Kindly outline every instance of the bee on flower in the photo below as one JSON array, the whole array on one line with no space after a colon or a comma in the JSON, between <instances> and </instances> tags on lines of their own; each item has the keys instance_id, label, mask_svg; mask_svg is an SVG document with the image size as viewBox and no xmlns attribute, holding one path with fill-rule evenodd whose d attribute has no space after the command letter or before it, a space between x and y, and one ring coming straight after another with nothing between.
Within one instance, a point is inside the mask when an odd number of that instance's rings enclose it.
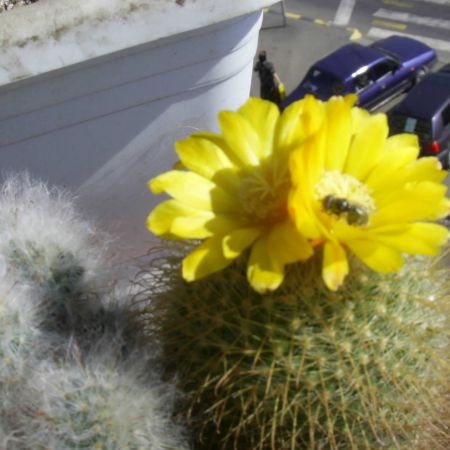
<instances>
[{"instance_id":1,"label":"bee on flower","mask_svg":"<svg viewBox=\"0 0 450 450\"><path fill-rule=\"evenodd\" d=\"M418 158L419 148L416 136L407 134L388 137L387 119L384 114L371 115L362 109L354 107L355 96L335 97L326 102L308 96L292 104L281 113L273 103L252 97L236 112L224 111L219 114L220 133L195 133L176 144L176 151L185 170L174 170L161 174L148 183L153 193L167 193L173 198L158 205L148 216L147 226L156 235L171 239L193 239L202 241L183 261L182 272L186 281L194 281L223 269L248 250L247 278L254 289L262 293L276 289L283 282L286 265L307 260L316 252L323 252L323 280L330 289L337 290L349 271L347 253L352 252L373 270L384 272L395 271L403 265L403 253L436 255L449 236L446 227L430 222L448 215L450 201L445 197L446 187L440 183L446 175L436 158Z\"/></svg>"},{"instance_id":2,"label":"bee on flower","mask_svg":"<svg viewBox=\"0 0 450 450\"><path fill-rule=\"evenodd\" d=\"M435 157L418 159L419 149L417 136L410 134L401 134L390 137L385 114L370 114L364 110L353 106L354 97L334 97L327 102L317 101L321 124L310 138L306 140L290 156L290 166L293 188L290 193L289 210L298 230L314 245L323 248L323 279L330 289L337 290L349 271L348 252L352 252L368 266L377 272L390 272L398 270L404 263L403 254L436 255L448 238L448 230L443 226L431 222L447 215L450 203L446 196L446 186L440 183L447 175Z\"/></svg>"}]
</instances>

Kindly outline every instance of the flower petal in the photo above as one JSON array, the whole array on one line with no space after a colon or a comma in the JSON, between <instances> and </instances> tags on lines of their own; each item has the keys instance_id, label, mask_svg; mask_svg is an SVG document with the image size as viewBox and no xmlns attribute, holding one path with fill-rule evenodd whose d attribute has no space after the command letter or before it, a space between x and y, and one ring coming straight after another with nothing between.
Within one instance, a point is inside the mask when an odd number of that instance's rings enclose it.
<instances>
[{"instance_id":1,"label":"flower petal","mask_svg":"<svg viewBox=\"0 0 450 450\"><path fill-rule=\"evenodd\" d=\"M313 253L312 247L306 238L300 234L292 223L286 221L274 226L269 233L267 242L269 251L270 258L276 263L273 264L284 267L287 264L308 259Z\"/></svg>"},{"instance_id":2,"label":"flower petal","mask_svg":"<svg viewBox=\"0 0 450 450\"><path fill-rule=\"evenodd\" d=\"M411 186L423 181L430 182L439 183L444 180L447 175L446 171L442 169L440 162L434 157L424 157L414 161L403 167L399 168L392 173L388 168L382 176L380 173L380 178L368 181L368 185L372 191L375 202L381 207L387 203L391 202L393 198L402 196L401 192L408 184Z\"/></svg>"},{"instance_id":3,"label":"flower petal","mask_svg":"<svg viewBox=\"0 0 450 450\"><path fill-rule=\"evenodd\" d=\"M385 144L384 151L385 154L389 155L398 148L404 148L402 147L411 148L417 148L417 156L419 152L419 145L418 136L410 133L402 133L388 137Z\"/></svg>"},{"instance_id":4,"label":"flower petal","mask_svg":"<svg viewBox=\"0 0 450 450\"><path fill-rule=\"evenodd\" d=\"M416 160L419 153L419 149L418 145L402 145L406 139L400 138L404 135L398 135L388 139L389 144L387 144L377 166L371 172L367 178L366 183L372 190L387 189L392 188L400 183L404 184L404 177L405 167ZM397 146L394 145L395 142L399 142ZM399 180L399 175L403 178Z\"/></svg>"},{"instance_id":5,"label":"flower petal","mask_svg":"<svg viewBox=\"0 0 450 450\"><path fill-rule=\"evenodd\" d=\"M248 121L238 113L230 111L223 111L219 113L219 123L225 140L230 150L238 160L241 166L254 166L258 165L260 159L263 155L263 150L261 146L260 140L255 130Z\"/></svg>"},{"instance_id":6,"label":"flower petal","mask_svg":"<svg viewBox=\"0 0 450 450\"><path fill-rule=\"evenodd\" d=\"M274 132L280 115L278 107L273 102L264 100L257 98L250 98L238 111L239 114L247 120L256 132L256 133L259 138L259 149L261 150L258 157L263 158L269 156L273 150Z\"/></svg>"},{"instance_id":7,"label":"flower petal","mask_svg":"<svg viewBox=\"0 0 450 450\"><path fill-rule=\"evenodd\" d=\"M228 158L223 149L211 140L192 136L176 143L176 150L183 165L190 170L222 187L231 193L236 194L239 190L239 178L236 165Z\"/></svg>"},{"instance_id":8,"label":"flower petal","mask_svg":"<svg viewBox=\"0 0 450 450\"><path fill-rule=\"evenodd\" d=\"M326 285L330 290L336 291L342 284L349 270L348 262L345 250L338 242L328 241L324 245L324 250L322 273L323 278Z\"/></svg>"},{"instance_id":9,"label":"flower petal","mask_svg":"<svg viewBox=\"0 0 450 450\"><path fill-rule=\"evenodd\" d=\"M220 235L209 238L191 252L188 256L184 258L182 265L182 275L185 280L189 282L201 279L213 273L221 270L228 266L233 260L225 257L222 250L222 236Z\"/></svg>"},{"instance_id":10,"label":"flower petal","mask_svg":"<svg viewBox=\"0 0 450 450\"><path fill-rule=\"evenodd\" d=\"M180 202L173 200L168 200L156 206L149 215L147 219L147 226L155 235L160 236L176 238L177 236L173 235L172 229L174 222L181 217L196 222L200 221L204 223L213 217L212 213L192 208L187 206Z\"/></svg>"},{"instance_id":11,"label":"flower petal","mask_svg":"<svg viewBox=\"0 0 450 450\"><path fill-rule=\"evenodd\" d=\"M393 272L403 267L404 261L399 251L396 250L387 246L382 245L378 242L369 240L354 240L346 242L351 251L369 267L373 270L382 273Z\"/></svg>"},{"instance_id":12,"label":"flower petal","mask_svg":"<svg viewBox=\"0 0 450 450\"><path fill-rule=\"evenodd\" d=\"M147 227L156 235L171 239L201 239L212 236L214 234L224 234L228 233L232 230L242 227L244 223L239 216L215 214L211 212L192 208L176 200L168 200L156 206L149 215L147 221Z\"/></svg>"},{"instance_id":13,"label":"flower petal","mask_svg":"<svg viewBox=\"0 0 450 450\"><path fill-rule=\"evenodd\" d=\"M386 139L388 135L388 128L386 116L383 114L376 114L363 121L364 127L358 130L354 136L349 150L347 159L344 170L347 173L364 182L366 177L379 161L384 149Z\"/></svg>"},{"instance_id":14,"label":"flower petal","mask_svg":"<svg viewBox=\"0 0 450 450\"><path fill-rule=\"evenodd\" d=\"M374 227L386 224L411 222L419 220L434 220L444 217L450 213L450 204L449 199L445 198L446 186L432 182L424 181L421 182L405 184L404 188L391 193L388 199L385 195L382 204L377 205L379 208L377 212L373 214L371 222ZM377 204L381 202L377 198Z\"/></svg>"},{"instance_id":15,"label":"flower petal","mask_svg":"<svg viewBox=\"0 0 450 450\"><path fill-rule=\"evenodd\" d=\"M239 205L232 196L212 182L193 172L175 171L168 171L149 181L149 188L156 194L164 192L194 208L219 212L239 212Z\"/></svg>"},{"instance_id":16,"label":"flower petal","mask_svg":"<svg viewBox=\"0 0 450 450\"><path fill-rule=\"evenodd\" d=\"M277 289L284 279L284 267L274 263L273 259L270 257L268 245L268 236L264 235L258 239L252 248L248 264L247 273L247 277L252 287L258 292L262 294Z\"/></svg>"},{"instance_id":17,"label":"flower petal","mask_svg":"<svg viewBox=\"0 0 450 450\"><path fill-rule=\"evenodd\" d=\"M290 215L294 221L299 232L311 239L316 239L320 237L321 233L321 227L317 219L314 208L315 202L315 195L314 188L323 168L324 156L325 134L322 129L312 137L304 142L304 144L290 154L289 165L292 180L294 188L288 198L288 207Z\"/></svg>"},{"instance_id":18,"label":"flower petal","mask_svg":"<svg viewBox=\"0 0 450 450\"><path fill-rule=\"evenodd\" d=\"M351 111L351 104L342 97L333 97L327 104L327 122L326 147L326 155L325 170L337 170L342 171L345 162L353 131L353 127Z\"/></svg>"},{"instance_id":19,"label":"flower petal","mask_svg":"<svg viewBox=\"0 0 450 450\"><path fill-rule=\"evenodd\" d=\"M194 172L206 178L211 179L217 171L235 167L235 166L220 147L210 140L191 136L183 140L176 142L175 146L177 154L185 167Z\"/></svg>"},{"instance_id":20,"label":"flower petal","mask_svg":"<svg viewBox=\"0 0 450 450\"><path fill-rule=\"evenodd\" d=\"M308 138L312 135L322 126L325 116L325 108L323 103L309 94L303 99L293 103L285 109L279 119L276 134L275 148L274 151L284 153L288 152L300 145Z\"/></svg>"},{"instance_id":21,"label":"flower petal","mask_svg":"<svg viewBox=\"0 0 450 450\"><path fill-rule=\"evenodd\" d=\"M353 127L354 133L361 129L365 127L367 123L367 121L370 121L371 116L369 112L363 108L357 107L352 108Z\"/></svg>"},{"instance_id":22,"label":"flower petal","mask_svg":"<svg viewBox=\"0 0 450 450\"><path fill-rule=\"evenodd\" d=\"M408 166L405 170L406 174L405 175L404 182L421 181L431 181L439 183L443 181L449 173L445 170L442 170L442 166L439 160L435 157L421 157Z\"/></svg>"},{"instance_id":23,"label":"flower petal","mask_svg":"<svg viewBox=\"0 0 450 450\"><path fill-rule=\"evenodd\" d=\"M430 256L438 255L440 249L447 241L449 237L449 232L445 226L432 223L419 223L410 224L387 226L373 231L373 239L400 252L405 252L411 254L429 255Z\"/></svg>"},{"instance_id":24,"label":"flower petal","mask_svg":"<svg viewBox=\"0 0 450 450\"><path fill-rule=\"evenodd\" d=\"M262 231L262 227L252 227L248 228L244 228L238 229L226 235L223 239L223 252L226 258L230 259L235 258L240 255L243 251L253 243L257 237L261 235Z\"/></svg>"},{"instance_id":25,"label":"flower petal","mask_svg":"<svg viewBox=\"0 0 450 450\"><path fill-rule=\"evenodd\" d=\"M307 186L312 195L315 184L320 177L324 167L327 137L326 132L326 127L323 127L319 130L294 151L290 154L290 168L293 185Z\"/></svg>"},{"instance_id":26,"label":"flower petal","mask_svg":"<svg viewBox=\"0 0 450 450\"><path fill-rule=\"evenodd\" d=\"M318 239L322 236L320 223L319 223L315 214L314 213L310 198L308 198L308 190L302 184L299 188L291 192L289 197L288 204L289 215L295 224L298 231L309 239Z\"/></svg>"},{"instance_id":27,"label":"flower petal","mask_svg":"<svg viewBox=\"0 0 450 450\"><path fill-rule=\"evenodd\" d=\"M235 151L230 148L223 135L211 132L202 131L204 132L196 132L192 133L191 137L196 138L205 139L209 141L214 144L221 149L228 158L236 167L242 167L242 160L237 156Z\"/></svg>"}]
</instances>

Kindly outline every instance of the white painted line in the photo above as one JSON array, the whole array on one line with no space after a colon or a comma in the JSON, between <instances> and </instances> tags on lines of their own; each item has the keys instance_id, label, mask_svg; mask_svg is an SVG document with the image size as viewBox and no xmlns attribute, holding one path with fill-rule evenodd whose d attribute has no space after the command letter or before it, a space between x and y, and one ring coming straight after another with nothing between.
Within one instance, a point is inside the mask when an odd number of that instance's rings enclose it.
<instances>
[{"instance_id":1,"label":"white painted line","mask_svg":"<svg viewBox=\"0 0 450 450\"><path fill-rule=\"evenodd\" d=\"M446 30L450 30L450 20L433 18L429 17L420 16L408 13L401 12L397 12L385 9L380 9L374 13L374 16L391 20L404 22L427 26L435 28L442 28Z\"/></svg>"},{"instance_id":2,"label":"white painted line","mask_svg":"<svg viewBox=\"0 0 450 450\"><path fill-rule=\"evenodd\" d=\"M438 4L443 5L449 5L450 7L450 0L412 0L414 1L421 2L425 2Z\"/></svg>"},{"instance_id":3,"label":"white painted line","mask_svg":"<svg viewBox=\"0 0 450 450\"><path fill-rule=\"evenodd\" d=\"M341 0L337 10L335 16L333 23L336 25L344 26L348 24L350 20L356 1L357 0Z\"/></svg>"},{"instance_id":4,"label":"white painted line","mask_svg":"<svg viewBox=\"0 0 450 450\"><path fill-rule=\"evenodd\" d=\"M378 39L382 39L390 36L394 34L409 37L423 42L436 50L450 52L450 42L438 39L431 38L417 35L410 34L397 31L388 30L375 27L371 27L367 35L368 37Z\"/></svg>"}]
</instances>

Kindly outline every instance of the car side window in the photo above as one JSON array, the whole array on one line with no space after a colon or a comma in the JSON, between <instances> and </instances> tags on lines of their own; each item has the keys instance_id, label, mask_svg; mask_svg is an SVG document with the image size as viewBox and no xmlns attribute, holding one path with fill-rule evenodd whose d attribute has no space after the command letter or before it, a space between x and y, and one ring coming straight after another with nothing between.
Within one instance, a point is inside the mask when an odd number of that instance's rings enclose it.
<instances>
[{"instance_id":1,"label":"car side window","mask_svg":"<svg viewBox=\"0 0 450 450\"><path fill-rule=\"evenodd\" d=\"M374 66L371 71L373 79L377 80L383 77L394 70L395 66L391 61L382 61Z\"/></svg>"},{"instance_id":2,"label":"car side window","mask_svg":"<svg viewBox=\"0 0 450 450\"><path fill-rule=\"evenodd\" d=\"M365 88L369 85L371 81L367 71L356 76L354 79L355 86L357 91L359 91Z\"/></svg>"}]
</instances>

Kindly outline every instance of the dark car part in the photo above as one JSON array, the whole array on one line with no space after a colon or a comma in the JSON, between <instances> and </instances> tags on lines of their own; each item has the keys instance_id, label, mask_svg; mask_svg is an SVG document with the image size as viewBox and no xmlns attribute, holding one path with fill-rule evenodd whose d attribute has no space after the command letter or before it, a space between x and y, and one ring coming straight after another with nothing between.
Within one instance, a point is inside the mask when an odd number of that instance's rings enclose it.
<instances>
[{"instance_id":1,"label":"dark car part","mask_svg":"<svg viewBox=\"0 0 450 450\"><path fill-rule=\"evenodd\" d=\"M437 156L446 170L450 169L450 63L436 72L428 74L424 79L413 88L403 100L388 113L389 124L391 135L404 132L417 134L421 148L420 156Z\"/></svg>"}]
</instances>

